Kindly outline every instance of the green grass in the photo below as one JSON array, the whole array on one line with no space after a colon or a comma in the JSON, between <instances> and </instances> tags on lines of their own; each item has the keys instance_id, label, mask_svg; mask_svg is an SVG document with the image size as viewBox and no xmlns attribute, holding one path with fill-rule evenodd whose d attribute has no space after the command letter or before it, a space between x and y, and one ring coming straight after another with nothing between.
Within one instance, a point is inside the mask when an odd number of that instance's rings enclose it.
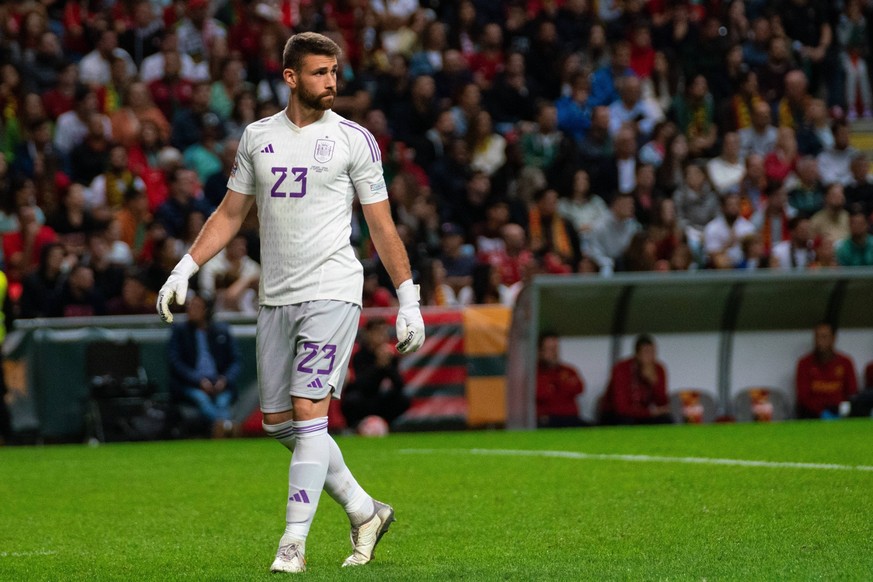
<instances>
[{"instance_id":1,"label":"green grass","mask_svg":"<svg viewBox=\"0 0 873 582\"><path fill-rule=\"evenodd\" d=\"M873 422L857 421L518 432L483 432L393 435L386 439L338 438L350 468L371 494L395 506L398 520L379 547L374 563L348 571L338 566L349 552L347 522L340 508L324 495L307 545L308 580L712 580L873 580L873 471L718 465L471 454L469 449L554 450L602 454L637 454L873 466ZM287 452L274 441L252 440L0 449L0 580L264 580L282 528L287 487Z\"/></svg>"}]
</instances>

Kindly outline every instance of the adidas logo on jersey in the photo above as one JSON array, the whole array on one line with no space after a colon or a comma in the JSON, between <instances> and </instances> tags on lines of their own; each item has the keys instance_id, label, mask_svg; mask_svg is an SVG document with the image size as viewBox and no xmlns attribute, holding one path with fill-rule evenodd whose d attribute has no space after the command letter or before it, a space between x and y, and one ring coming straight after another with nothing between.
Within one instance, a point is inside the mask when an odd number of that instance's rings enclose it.
<instances>
[{"instance_id":1,"label":"adidas logo on jersey","mask_svg":"<svg viewBox=\"0 0 873 582\"><path fill-rule=\"evenodd\" d=\"M260 153L274 153L274 150L272 144L268 144L266 147L260 150Z\"/></svg>"},{"instance_id":2,"label":"adidas logo on jersey","mask_svg":"<svg viewBox=\"0 0 873 582\"><path fill-rule=\"evenodd\" d=\"M314 380L307 385L307 387L312 388L321 388L324 386L323 385L319 378L315 378Z\"/></svg>"}]
</instances>

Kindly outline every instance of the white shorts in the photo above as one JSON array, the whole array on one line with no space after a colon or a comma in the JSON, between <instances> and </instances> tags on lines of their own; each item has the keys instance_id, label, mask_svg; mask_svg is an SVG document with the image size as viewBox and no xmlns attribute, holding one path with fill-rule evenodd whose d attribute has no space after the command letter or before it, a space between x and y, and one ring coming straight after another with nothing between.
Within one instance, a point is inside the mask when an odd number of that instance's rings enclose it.
<instances>
[{"instance_id":1,"label":"white shorts","mask_svg":"<svg viewBox=\"0 0 873 582\"><path fill-rule=\"evenodd\" d=\"M335 398L340 397L357 333L361 309L358 305L342 301L320 300L291 305L274 307L261 305L257 320L256 346L259 390L261 412L268 413L292 410L292 396L320 400L330 394Z\"/></svg>"}]
</instances>

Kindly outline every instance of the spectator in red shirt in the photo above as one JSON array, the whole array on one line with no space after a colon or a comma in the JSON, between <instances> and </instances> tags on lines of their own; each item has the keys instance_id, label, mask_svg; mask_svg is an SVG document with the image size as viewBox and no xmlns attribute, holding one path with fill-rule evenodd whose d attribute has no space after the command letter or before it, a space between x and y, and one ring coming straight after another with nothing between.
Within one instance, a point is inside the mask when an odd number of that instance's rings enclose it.
<instances>
[{"instance_id":1,"label":"spectator in red shirt","mask_svg":"<svg viewBox=\"0 0 873 582\"><path fill-rule=\"evenodd\" d=\"M854 364L850 357L834 350L836 333L833 324L824 322L817 325L814 330L814 350L798 361L796 375L796 401L798 418L833 418L838 414L840 403L849 400L857 391L857 382Z\"/></svg>"},{"instance_id":2,"label":"spectator in red shirt","mask_svg":"<svg viewBox=\"0 0 873 582\"><path fill-rule=\"evenodd\" d=\"M619 362L613 367L610 381L601 404L601 419L604 424L636 425L641 424L668 424L673 422L668 405L666 368L656 360L656 348L653 338L645 333L636 339L634 356Z\"/></svg>"},{"instance_id":3,"label":"spectator in red shirt","mask_svg":"<svg viewBox=\"0 0 873 582\"><path fill-rule=\"evenodd\" d=\"M57 240L57 235L53 229L44 225L40 225L37 218L36 207L28 204L20 206L17 212L19 226L18 230L3 235L2 245L6 266L5 270L11 282L19 282L38 267L42 247Z\"/></svg>"},{"instance_id":4,"label":"spectator in red shirt","mask_svg":"<svg viewBox=\"0 0 873 582\"><path fill-rule=\"evenodd\" d=\"M576 398L584 391L584 382L575 369L559 362L558 353L559 338L555 333L546 332L541 335L538 346L538 359L536 393L536 403L537 425L542 428L556 428L578 426L587 425L580 417Z\"/></svg>"}]
</instances>

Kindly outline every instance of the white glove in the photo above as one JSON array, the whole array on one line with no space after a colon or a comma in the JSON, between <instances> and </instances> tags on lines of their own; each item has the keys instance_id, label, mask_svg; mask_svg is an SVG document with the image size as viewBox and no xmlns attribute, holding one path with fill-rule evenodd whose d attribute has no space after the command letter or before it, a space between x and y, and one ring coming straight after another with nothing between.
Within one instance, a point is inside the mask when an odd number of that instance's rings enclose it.
<instances>
[{"instance_id":1,"label":"white glove","mask_svg":"<svg viewBox=\"0 0 873 582\"><path fill-rule=\"evenodd\" d=\"M425 340L425 328L419 306L420 295L418 286L409 279L401 284L396 291L400 306L396 320L397 348L400 353L404 354L417 351L423 344Z\"/></svg>"},{"instance_id":2,"label":"white glove","mask_svg":"<svg viewBox=\"0 0 873 582\"><path fill-rule=\"evenodd\" d=\"M190 254L185 254L173 270L165 283L160 290L157 299L157 312L165 323L173 323L173 316L169 308L171 303L175 301L179 305L184 305L186 298L189 279L200 269Z\"/></svg>"}]
</instances>

